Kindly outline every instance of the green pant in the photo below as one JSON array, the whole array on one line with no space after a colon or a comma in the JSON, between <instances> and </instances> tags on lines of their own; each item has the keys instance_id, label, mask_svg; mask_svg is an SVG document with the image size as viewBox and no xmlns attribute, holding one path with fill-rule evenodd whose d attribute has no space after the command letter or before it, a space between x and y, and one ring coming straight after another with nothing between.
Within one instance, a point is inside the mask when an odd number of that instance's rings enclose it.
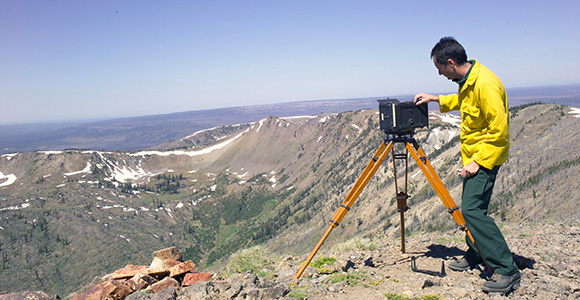
<instances>
[{"instance_id":1,"label":"green pant","mask_svg":"<svg viewBox=\"0 0 580 300\"><path fill-rule=\"evenodd\" d=\"M475 176L463 180L463 191L461 208L466 224L474 239L477 249L476 249L469 238L466 238L469 248L466 254L467 256L476 257L481 256L489 267L493 268L495 273L502 275L513 275L518 271L517 267L513 260L511 252L501 232L495 223L492 217L488 216L488 209L494 186L496 176L500 166L496 166L492 171L483 167L482 166Z\"/></svg>"}]
</instances>

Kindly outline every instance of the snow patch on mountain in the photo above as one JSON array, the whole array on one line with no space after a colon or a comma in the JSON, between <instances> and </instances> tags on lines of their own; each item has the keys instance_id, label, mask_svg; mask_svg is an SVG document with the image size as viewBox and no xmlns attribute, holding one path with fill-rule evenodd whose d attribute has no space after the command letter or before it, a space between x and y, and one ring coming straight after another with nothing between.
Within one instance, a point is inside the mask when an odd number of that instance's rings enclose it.
<instances>
[{"instance_id":1,"label":"snow patch on mountain","mask_svg":"<svg viewBox=\"0 0 580 300\"><path fill-rule=\"evenodd\" d=\"M10 154L5 154L0 156L0 157L5 158L8 160L10 160L15 156L19 154L20 153L8 153Z\"/></svg>"},{"instance_id":2,"label":"snow patch on mountain","mask_svg":"<svg viewBox=\"0 0 580 300\"><path fill-rule=\"evenodd\" d=\"M30 203L24 203L18 206L12 206L4 208L0 208L0 211L13 210L18 210L29 207L30 205Z\"/></svg>"},{"instance_id":3,"label":"snow patch on mountain","mask_svg":"<svg viewBox=\"0 0 580 300\"><path fill-rule=\"evenodd\" d=\"M246 129L246 130L240 133L234 137L221 143L213 145L213 146L199 150L195 151L178 150L168 151L142 151L129 154L132 156L137 156L156 155L160 156L181 155L186 155L192 157L211 153L212 152L223 148L238 139L246 133L248 133L250 129Z\"/></svg>"},{"instance_id":4,"label":"snow patch on mountain","mask_svg":"<svg viewBox=\"0 0 580 300\"><path fill-rule=\"evenodd\" d=\"M4 175L1 171L0 173L0 187L3 187L8 186L12 184L17 180L17 176L13 175L15 174L10 174Z\"/></svg>"},{"instance_id":5,"label":"snow patch on mountain","mask_svg":"<svg viewBox=\"0 0 580 300\"><path fill-rule=\"evenodd\" d=\"M258 122L259 125L256 131L256 133L258 133L262 127L264 123L265 119L263 119ZM252 129L255 127L253 126L250 128Z\"/></svg>"},{"instance_id":6,"label":"snow patch on mountain","mask_svg":"<svg viewBox=\"0 0 580 300\"><path fill-rule=\"evenodd\" d=\"M220 128L220 126L216 127L215 127L194 132L194 133L181 139L182 140L186 140L195 136L202 133L214 130L218 128Z\"/></svg>"},{"instance_id":7,"label":"snow patch on mountain","mask_svg":"<svg viewBox=\"0 0 580 300\"><path fill-rule=\"evenodd\" d=\"M95 166L100 169L104 169L108 171L109 177L105 178L105 180L112 181L116 181L122 183L126 183L130 180L135 181L145 177L149 177L157 175L157 174L147 171L142 168L140 164L134 167L128 167L127 162L123 160L122 162L124 165L120 167L119 163L108 159L101 152L97 152L103 164L96 164ZM90 163L87 163L85 170L88 168L90 173Z\"/></svg>"},{"instance_id":8,"label":"snow patch on mountain","mask_svg":"<svg viewBox=\"0 0 580 300\"><path fill-rule=\"evenodd\" d=\"M450 113L443 113L433 112L434 111L430 112L430 119L434 120L438 119L442 122L447 123L454 126L459 127L461 123L461 117Z\"/></svg>"},{"instance_id":9,"label":"snow patch on mountain","mask_svg":"<svg viewBox=\"0 0 580 300\"><path fill-rule=\"evenodd\" d=\"M284 120L288 119L300 119L304 118L308 119L317 118L317 116L308 115L305 115L301 116L297 116L283 117L279 118Z\"/></svg>"},{"instance_id":10,"label":"snow patch on mountain","mask_svg":"<svg viewBox=\"0 0 580 300\"><path fill-rule=\"evenodd\" d=\"M46 155L57 154L61 154L64 152L62 151L39 151L39 153L46 154Z\"/></svg>"},{"instance_id":11,"label":"snow patch on mountain","mask_svg":"<svg viewBox=\"0 0 580 300\"><path fill-rule=\"evenodd\" d=\"M88 161L86 167L82 170L74 172L64 173L65 176L72 176L85 173L91 173L91 163L89 162Z\"/></svg>"},{"instance_id":12,"label":"snow patch on mountain","mask_svg":"<svg viewBox=\"0 0 580 300\"><path fill-rule=\"evenodd\" d=\"M571 106L569 114L573 115L576 118L580 118L580 108L572 107Z\"/></svg>"},{"instance_id":13,"label":"snow patch on mountain","mask_svg":"<svg viewBox=\"0 0 580 300\"><path fill-rule=\"evenodd\" d=\"M153 176L157 174L145 171L142 167L139 166L135 169L129 168L125 166L121 167L115 167L113 171L113 179L119 182L124 183L128 182L129 180L134 181L144 177Z\"/></svg>"}]
</instances>

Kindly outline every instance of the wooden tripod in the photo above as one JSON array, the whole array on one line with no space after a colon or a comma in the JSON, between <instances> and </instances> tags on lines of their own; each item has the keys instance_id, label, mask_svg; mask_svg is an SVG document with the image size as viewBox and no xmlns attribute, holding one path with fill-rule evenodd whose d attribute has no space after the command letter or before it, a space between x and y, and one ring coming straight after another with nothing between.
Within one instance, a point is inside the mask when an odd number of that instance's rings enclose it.
<instances>
[{"instance_id":1,"label":"wooden tripod","mask_svg":"<svg viewBox=\"0 0 580 300\"><path fill-rule=\"evenodd\" d=\"M338 227L341 221L349 210L375 173L379 167L393 149L395 143L404 143L407 153L403 154L395 154L393 151L393 165L395 168L395 159L405 158L405 189L403 193L398 191L396 176L396 169L394 170L397 207L401 217L401 234L402 252L405 253L404 224L404 213L407 209L406 201L409 196L407 194L407 154L410 153L450 213L461 230L465 231L470 240L475 244L473 237L467 227L462 214L422 150L413 136L413 132L405 134L399 134L389 135L381 144L379 148L360 176L342 204L330 222L330 225L308 258L302 265L294 279L298 279L316 254L326 239L334 228Z\"/></svg>"}]
</instances>

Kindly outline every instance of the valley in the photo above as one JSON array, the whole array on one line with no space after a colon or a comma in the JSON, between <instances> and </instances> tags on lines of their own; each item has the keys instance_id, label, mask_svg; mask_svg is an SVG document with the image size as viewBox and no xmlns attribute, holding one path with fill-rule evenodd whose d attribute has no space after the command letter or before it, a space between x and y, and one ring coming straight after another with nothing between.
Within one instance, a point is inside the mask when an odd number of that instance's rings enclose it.
<instances>
[{"instance_id":1,"label":"valley","mask_svg":"<svg viewBox=\"0 0 580 300\"><path fill-rule=\"evenodd\" d=\"M258 121L206 130L166 143L161 147L132 152L84 150L44 151L3 154L0 158L0 291L41 290L65 296L92 281L94 277L109 273L129 263L146 264L152 250L176 246L203 270L218 270L233 252L260 244L281 255L303 255L310 250L328 226L328 222L384 138L378 127L378 111L370 109L290 118L267 117ZM577 108L561 105L535 103L511 108L510 119L511 156L500 172L491 209L496 220L506 224L551 222L580 219L580 211L577 207L580 164L580 136L575 129L580 125ZM356 236L390 241L399 237L399 216L394 195L392 159L387 159L342 222L325 243L328 247ZM459 203L461 183L454 170L460 167L458 116L430 112L430 128L417 130L415 136L455 201ZM411 241L414 235L453 230L455 223L414 162L409 160L409 210L406 214L406 231Z\"/></svg>"}]
</instances>

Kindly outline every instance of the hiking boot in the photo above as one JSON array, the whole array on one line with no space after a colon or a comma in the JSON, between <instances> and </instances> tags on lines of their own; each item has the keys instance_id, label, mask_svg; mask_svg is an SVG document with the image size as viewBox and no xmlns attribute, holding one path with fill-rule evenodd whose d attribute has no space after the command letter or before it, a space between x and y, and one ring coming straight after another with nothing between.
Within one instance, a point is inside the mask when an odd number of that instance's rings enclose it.
<instances>
[{"instance_id":1,"label":"hiking boot","mask_svg":"<svg viewBox=\"0 0 580 300\"><path fill-rule=\"evenodd\" d=\"M480 258L469 259L464 256L460 259L456 259L448 264L448 268L454 271L462 272L467 271L473 269L484 261Z\"/></svg>"},{"instance_id":2,"label":"hiking boot","mask_svg":"<svg viewBox=\"0 0 580 300\"><path fill-rule=\"evenodd\" d=\"M521 276L519 271L512 275L502 275L495 273L492 276L483 286L482 290L487 293L493 292L506 294L510 292L519 288L520 286Z\"/></svg>"}]
</instances>

